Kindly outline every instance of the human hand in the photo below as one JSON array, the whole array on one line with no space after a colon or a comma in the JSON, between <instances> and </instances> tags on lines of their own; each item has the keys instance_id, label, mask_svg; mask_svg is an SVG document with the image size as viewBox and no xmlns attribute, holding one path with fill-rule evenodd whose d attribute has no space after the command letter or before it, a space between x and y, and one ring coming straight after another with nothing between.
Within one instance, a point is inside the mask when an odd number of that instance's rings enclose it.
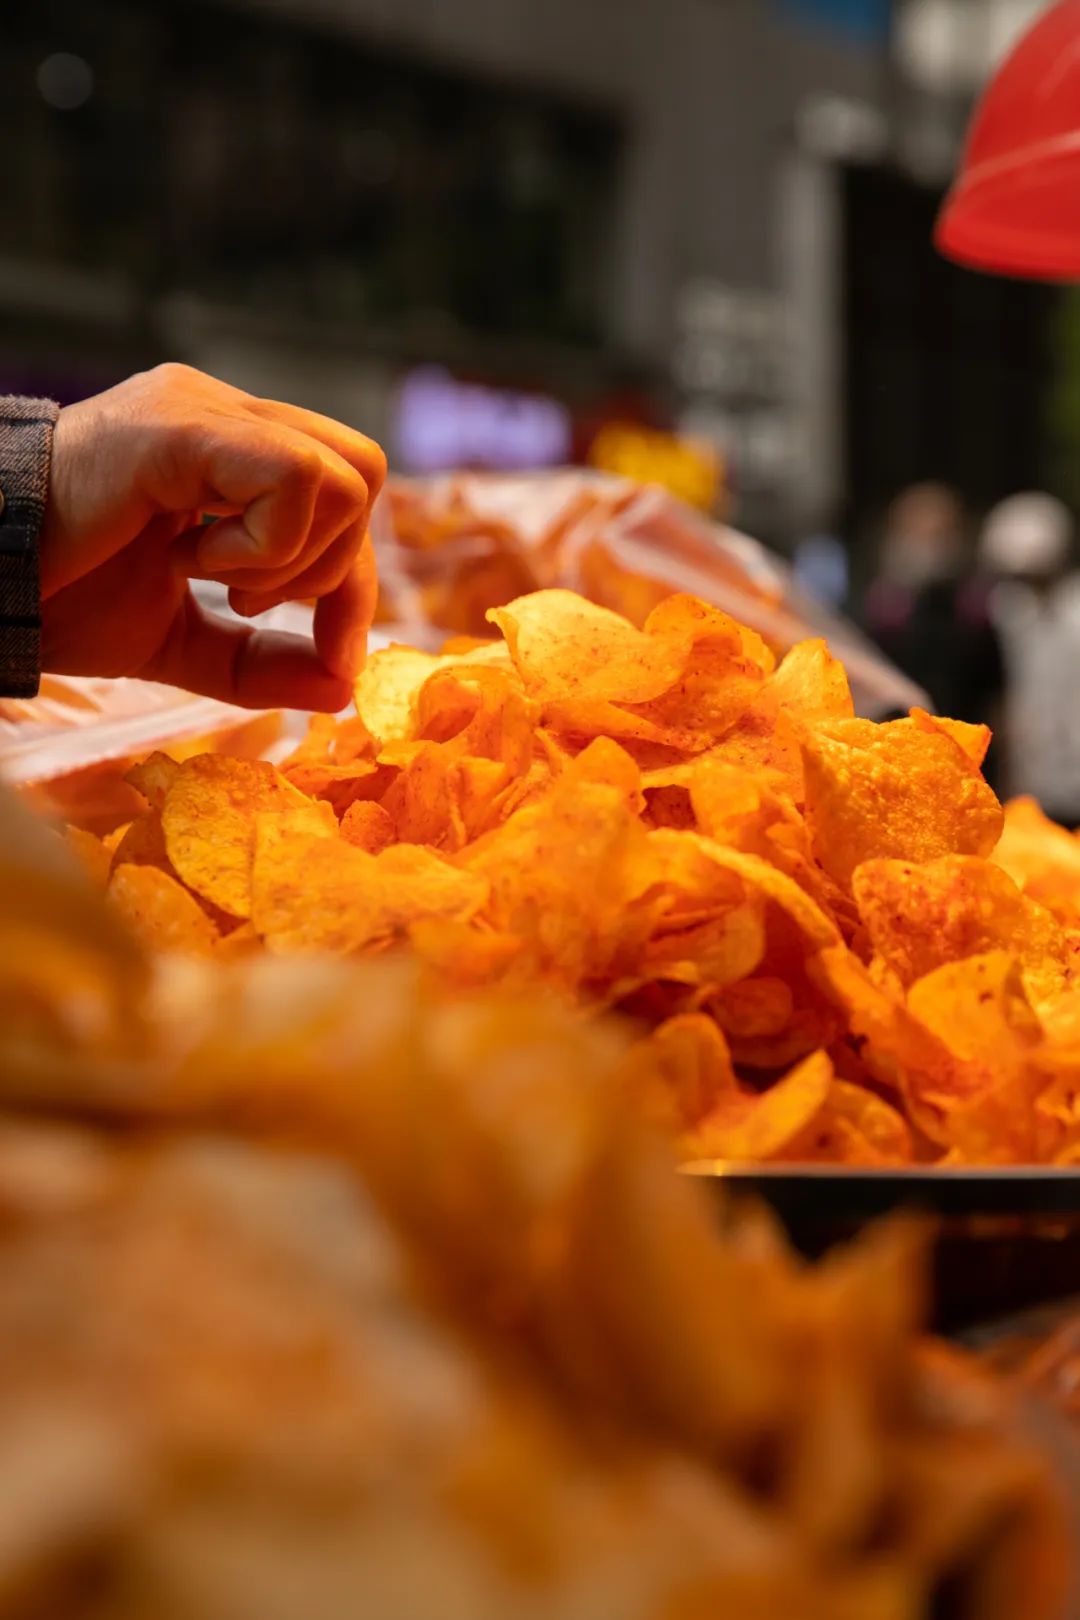
<instances>
[{"instance_id":1,"label":"human hand","mask_svg":"<svg viewBox=\"0 0 1080 1620\"><path fill-rule=\"evenodd\" d=\"M54 434L49 493L41 537L42 663L46 672L147 677L245 706L337 710L349 702L375 605L376 573L367 530L371 507L385 478L385 457L376 443L334 421L297 407L259 399L183 365L166 364L60 412ZM247 618L287 600L316 599L312 641L222 621L203 612L189 590L191 579L214 580L227 586L232 609Z\"/></svg>"}]
</instances>

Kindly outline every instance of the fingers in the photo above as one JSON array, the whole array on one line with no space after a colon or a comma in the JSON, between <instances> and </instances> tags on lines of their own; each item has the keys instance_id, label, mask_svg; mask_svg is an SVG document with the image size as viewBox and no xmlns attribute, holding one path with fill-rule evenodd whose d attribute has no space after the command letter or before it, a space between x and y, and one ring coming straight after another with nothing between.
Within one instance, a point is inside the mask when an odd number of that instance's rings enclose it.
<instances>
[{"instance_id":1,"label":"fingers","mask_svg":"<svg viewBox=\"0 0 1080 1620\"><path fill-rule=\"evenodd\" d=\"M208 614L188 595L162 648L142 674L224 702L250 708L293 708L336 713L352 701L352 680L333 673L325 666L315 646L301 637L259 630L246 625L228 624Z\"/></svg>"},{"instance_id":2,"label":"fingers","mask_svg":"<svg viewBox=\"0 0 1080 1620\"><path fill-rule=\"evenodd\" d=\"M269 420L279 422L305 434L333 450L365 480L372 503L382 489L386 476L386 457L380 446L374 441L339 422L315 412L286 403L250 397L247 405L254 413Z\"/></svg>"},{"instance_id":3,"label":"fingers","mask_svg":"<svg viewBox=\"0 0 1080 1620\"><path fill-rule=\"evenodd\" d=\"M283 423L244 418L225 418L207 423L201 452L205 457L205 482L219 499L214 503L235 515L221 517L204 531L197 550L199 574L232 583L226 576L238 573L246 586L267 571L297 574L312 564L345 528L356 523L365 527L370 506L369 486L361 474L332 448Z\"/></svg>"},{"instance_id":4,"label":"fingers","mask_svg":"<svg viewBox=\"0 0 1080 1620\"><path fill-rule=\"evenodd\" d=\"M274 608L284 601L316 599L314 618L314 636L316 648L327 667L344 678L354 680L365 662L368 630L373 619L377 595L377 578L374 556L368 536L351 531L336 542L311 569L296 579L287 589L265 593L230 590L230 606L241 616L251 617Z\"/></svg>"},{"instance_id":5,"label":"fingers","mask_svg":"<svg viewBox=\"0 0 1080 1620\"><path fill-rule=\"evenodd\" d=\"M315 562L298 574L285 570L262 579L256 588L245 588L230 575L230 604L236 612L245 617L251 617L268 610L285 601L308 601L318 599L338 586L357 561L365 540L365 533L353 525L331 543Z\"/></svg>"},{"instance_id":6,"label":"fingers","mask_svg":"<svg viewBox=\"0 0 1080 1620\"><path fill-rule=\"evenodd\" d=\"M368 631L374 614L376 587L374 568L365 568L361 558L345 575L336 588L320 598L315 607L313 631L316 651L326 667L351 683L355 681L366 661Z\"/></svg>"}]
</instances>

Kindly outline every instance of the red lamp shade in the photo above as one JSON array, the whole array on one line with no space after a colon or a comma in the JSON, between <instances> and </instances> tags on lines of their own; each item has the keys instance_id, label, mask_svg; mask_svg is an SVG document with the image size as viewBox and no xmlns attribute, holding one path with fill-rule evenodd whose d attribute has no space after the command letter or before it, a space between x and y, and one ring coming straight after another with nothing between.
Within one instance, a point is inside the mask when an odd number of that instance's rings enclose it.
<instances>
[{"instance_id":1,"label":"red lamp shade","mask_svg":"<svg viewBox=\"0 0 1080 1620\"><path fill-rule=\"evenodd\" d=\"M944 206L936 231L936 244L947 257L975 268L1046 280L1080 280L1080 0L1058 0L1024 37L999 70L976 111L959 175Z\"/></svg>"}]
</instances>

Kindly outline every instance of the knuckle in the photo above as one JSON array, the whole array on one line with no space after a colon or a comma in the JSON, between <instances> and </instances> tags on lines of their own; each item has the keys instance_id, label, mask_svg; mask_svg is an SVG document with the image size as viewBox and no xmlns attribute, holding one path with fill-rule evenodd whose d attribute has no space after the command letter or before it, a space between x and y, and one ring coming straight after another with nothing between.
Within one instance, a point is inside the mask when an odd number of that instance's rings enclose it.
<instances>
[{"instance_id":1,"label":"knuckle","mask_svg":"<svg viewBox=\"0 0 1080 1620\"><path fill-rule=\"evenodd\" d=\"M288 447L285 470L282 482L290 494L300 499L307 499L314 495L322 480L323 468L322 459L314 447L298 443Z\"/></svg>"},{"instance_id":2,"label":"knuckle","mask_svg":"<svg viewBox=\"0 0 1080 1620\"><path fill-rule=\"evenodd\" d=\"M152 368L146 375L159 386L169 389L186 386L201 375L192 367L182 362L174 361L165 361Z\"/></svg>"}]
</instances>

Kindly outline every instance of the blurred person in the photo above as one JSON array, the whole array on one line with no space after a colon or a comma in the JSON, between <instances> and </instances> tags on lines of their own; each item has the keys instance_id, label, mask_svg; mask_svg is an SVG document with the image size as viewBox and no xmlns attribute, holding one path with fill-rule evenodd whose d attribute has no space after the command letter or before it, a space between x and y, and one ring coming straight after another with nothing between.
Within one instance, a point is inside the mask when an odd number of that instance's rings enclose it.
<instances>
[{"instance_id":1,"label":"blurred person","mask_svg":"<svg viewBox=\"0 0 1080 1620\"><path fill-rule=\"evenodd\" d=\"M377 444L347 427L299 407L253 397L184 365L166 364L63 410L51 402L8 396L0 407L0 696L33 695L41 673L144 677L245 706L338 710L350 702L376 600L375 568L367 532L371 507L385 478L385 459ZM200 607L188 586L191 580L211 580L227 587L233 611L246 619L288 600L315 600L311 641L215 618Z\"/></svg>"},{"instance_id":2,"label":"blurred person","mask_svg":"<svg viewBox=\"0 0 1080 1620\"><path fill-rule=\"evenodd\" d=\"M1010 497L989 514L979 543L981 569L995 582L990 598L991 611L1002 642L1006 680L1001 735L1006 791L1036 796L1051 817L1071 827L1080 826L1080 719L1075 696L1080 684L1080 575L1073 570L1074 522L1066 505L1050 495L1034 493Z\"/></svg>"},{"instance_id":3,"label":"blurred person","mask_svg":"<svg viewBox=\"0 0 1080 1620\"><path fill-rule=\"evenodd\" d=\"M960 497L946 485L927 483L910 487L895 500L887 515L877 575L866 594L864 609L865 628L894 663L926 691L935 709L950 717L993 725L997 719L1004 680L1000 642L990 614L987 588L972 573L965 515Z\"/></svg>"}]
</instances>

